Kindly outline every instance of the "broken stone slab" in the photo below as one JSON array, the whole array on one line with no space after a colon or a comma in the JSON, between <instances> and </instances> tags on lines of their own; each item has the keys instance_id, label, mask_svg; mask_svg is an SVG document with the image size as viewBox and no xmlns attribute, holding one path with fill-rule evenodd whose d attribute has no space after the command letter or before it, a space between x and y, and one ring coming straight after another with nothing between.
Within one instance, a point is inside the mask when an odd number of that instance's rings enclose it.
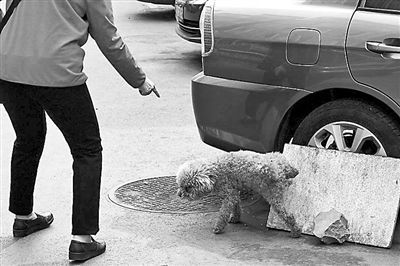
<instances>
[{"instance_id":1,"label":"broken stone slab","mask_svg":"<svg viewBox=\"0 0 400 266\"><path fill-rule=\"evenodd\" d=\"M315 217L314 221L314 225L313 234L319 238L323 243L328 244L338 243L342 244L349 238L350 234L348 226L348 222L344 215L334 209L329 210L331 211L325 212L321 212Z\"/></svg>"},{"instance_id":2,"label":"broken stone slab","mask_svg":"<svg viewBox=\"0 0 400 266\"><path fill-rule=\"evenodd\" d=\"M292 165L299 170L299 175L293 179L293 183L283 195L283 204L287 211L292 214L302 228L302 233L313 235L314 219L319 213L333 208L343 214L349 222L350 235L348 241L356 243L388 248L392 245L395 227L399 211L400 193L400 159L320 149L309 147L287 144L284 149L283 154ZM278 229L288 230L285 224L279 217L272 207L268 217L267 227Z\"/></svg>"}]
</instances>

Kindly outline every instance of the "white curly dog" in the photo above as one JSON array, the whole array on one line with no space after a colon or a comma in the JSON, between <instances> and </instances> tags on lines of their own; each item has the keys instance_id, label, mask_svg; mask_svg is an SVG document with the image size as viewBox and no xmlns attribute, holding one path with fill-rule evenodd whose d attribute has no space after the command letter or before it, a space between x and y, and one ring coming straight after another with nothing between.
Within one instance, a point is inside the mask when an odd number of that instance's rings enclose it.
<instances>
[{"instance_id":1,"label":"white curly dog","mask_svg":"<svg viewBox=\"0 0 400 266\"><path fill-rule=\"evenodd\" d=\"M291 230L291 237L299 237L301 233L301 229L296 222L293 215L286 211L282 203L284 190L292 183L291 179L295 177L298 173L297 169L291 166L284 156L278 152L264 154L248 151L239 151L224 154L208 160L204 160L200 159L187 162L180 166L178 170L176 179L178 186L178 196L192 200L198 199L209 193L218 194L222 199L222 205L219 211L219 215L213 229L214 234L222 233L228 222L233 223L239 222L240 218L240 192L251 190L261 195L270 204Z\"/></svg>"}]
</instances>

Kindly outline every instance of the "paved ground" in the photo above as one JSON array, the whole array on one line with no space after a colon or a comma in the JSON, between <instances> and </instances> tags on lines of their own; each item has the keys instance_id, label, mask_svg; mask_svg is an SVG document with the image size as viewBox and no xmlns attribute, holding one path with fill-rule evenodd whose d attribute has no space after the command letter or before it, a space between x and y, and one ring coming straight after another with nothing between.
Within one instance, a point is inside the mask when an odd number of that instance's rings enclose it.
<instances>
[{"instance_id":1,"label":"paved ground","mask_svg":"<svg viewBox=\"0 0 400 266\"><path fill-rule=\"evenodd\" d=\"M201 70L200 46L181 40L174 32L174 15L172 7L147 6L132 0L114 1L114 6L117 24L128 45L148 74L157 84L162 98L142 97L122 80L103 57L92 40L86 45L87 55L85 69L90 78L88 82L97 111L102 133L104 152L104 167L102 185L101 216L101 230L96 238L106 240L108 245L106 254L85 263L89 265L328 265L398 265L400 258L400 248L397 244L390 250L351 244L340 246L324 246L315 238L305 236L299 239L290 239L288 233L272 230L268 231L244 224L230 225L224 235L212 235L211 228L215 214L168 215L134 211L117 206L107 199L107 193L116 186L131 181L154 176L174 175L178 166L188 159L211 155L221 152L202 143L199 138L192 112L190 93L190 78ZM9 162L14 135L8 119L1 106L1 139L0 143L1 221L1 265L65 265L69 263L67 255L71 226L71 160L68 148L59 132L50 121L47 140L37 180L35 210L51 210L55 216L55 221L49 229L22 239L12 239L11 232L13 216L7 211L9 184Z\"/></svg>"}]
</instances>

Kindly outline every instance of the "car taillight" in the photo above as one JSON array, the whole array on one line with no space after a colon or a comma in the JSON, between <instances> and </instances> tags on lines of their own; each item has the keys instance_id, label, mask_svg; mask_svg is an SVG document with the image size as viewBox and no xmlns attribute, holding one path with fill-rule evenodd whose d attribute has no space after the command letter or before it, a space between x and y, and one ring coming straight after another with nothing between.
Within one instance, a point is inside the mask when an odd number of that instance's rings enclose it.
<instances>
[{"instance_id":1,"label":"car taillight","mask_svg":"<svg viewBox=\"0 0 400 266\"><path fill-rule=\"evenodd\" d=\"M202 11L200 21L201 40L202 48L202 56L206 56L210 54L213 50L214 42L214 30L213 26L214 18L214 10L215 0L208 0L205 5Z\"/></svg>"}]
</instances>

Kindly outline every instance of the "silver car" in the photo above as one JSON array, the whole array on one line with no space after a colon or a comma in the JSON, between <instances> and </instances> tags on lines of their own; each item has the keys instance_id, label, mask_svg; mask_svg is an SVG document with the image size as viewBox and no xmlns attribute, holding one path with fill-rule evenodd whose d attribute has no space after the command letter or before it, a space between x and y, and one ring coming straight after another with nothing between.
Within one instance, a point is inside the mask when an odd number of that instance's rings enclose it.
<instances>
[{"instance_id":1,"label":"silver car","mask_svg":"<svg viewBox=\"0 0 400 266\"><path fill-rule=\"evenodd\" d=\"M209 0L204 7L201 20L203 64L203 71L192 79L192 93L194 112L201 137L206 143L225 150L248 149L263 152L282 150L284 144L289 142L322 148L384 156L400 157L400 0L246 0Z\"/></svg>"}]
</instances>

